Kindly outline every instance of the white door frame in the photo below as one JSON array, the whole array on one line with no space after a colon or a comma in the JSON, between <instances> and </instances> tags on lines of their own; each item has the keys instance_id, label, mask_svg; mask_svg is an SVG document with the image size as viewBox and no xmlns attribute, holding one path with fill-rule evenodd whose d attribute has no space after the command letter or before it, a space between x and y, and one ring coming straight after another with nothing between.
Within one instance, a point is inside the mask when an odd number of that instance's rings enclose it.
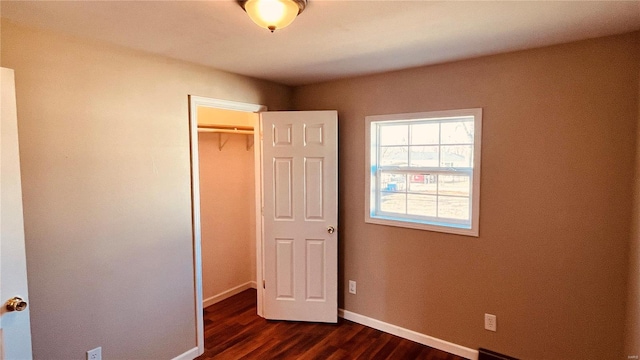
<instances>
[{"instance_id":1,"label":"white door frame","mask_svg":"<svg viewBox=\"0 0 640 360\"><path fill-rule=\"evenodd\" d=\"M189 124L191 163L192 216L194 259L195 291L196 328L198 355L204 354L203 296L202 272L201 223L198 138L197 124L198 126L197 111L198 107L208 107L221 109L255 113L266 111L267 107L262 105L215 99L211 98L189 95ZM256 270L257 294L257 314L262 317L263 301L263 290L262 281L263 277L262 252L262 200L261 135L262 131L258 117L254 126L254 153L256 208Z\"/></svg>"}]
</instances>

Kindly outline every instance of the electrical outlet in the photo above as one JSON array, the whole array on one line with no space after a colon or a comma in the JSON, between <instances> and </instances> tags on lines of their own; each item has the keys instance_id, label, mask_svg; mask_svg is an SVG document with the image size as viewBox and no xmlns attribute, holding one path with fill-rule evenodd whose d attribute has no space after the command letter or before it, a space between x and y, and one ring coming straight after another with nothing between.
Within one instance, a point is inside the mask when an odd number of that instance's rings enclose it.
<instances>
[{"instance_id":1,"label":"electrical outlet","mask_svg":"<svg viewBox=\"0 0 640 360\"><path fill-rule=\"evenodd\" d=\"M497 331L497 320L496 315L491 314L487 314L485 313L484 317L485 329L488 330L493 331Z\"/></svg>"},{"instance_id":2,"label":"electrical outlet","mask_svg":"<svg viewBox=\"0 0 640 360\"><path fill-rule=\"evenodd\" d=\"M102 360L101 351L101 347L97 347L97 348L87 351L86 359L89 360Z\"/></svg>"},{"instance_id":3,"label":"electrical outlet","mask_svg":"<svg viewBox=\"0 0 640 360\"><path fill-rule=\"evenodd\" d=\"M356 281L350 280L349 281L349 293L354 294L356 294Z\"/></svg>"}]
</instances>

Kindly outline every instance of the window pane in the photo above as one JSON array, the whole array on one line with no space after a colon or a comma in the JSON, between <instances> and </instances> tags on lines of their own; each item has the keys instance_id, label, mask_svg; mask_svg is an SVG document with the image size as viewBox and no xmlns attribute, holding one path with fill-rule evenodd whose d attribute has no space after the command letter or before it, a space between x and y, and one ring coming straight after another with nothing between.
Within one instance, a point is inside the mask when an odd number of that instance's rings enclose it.
<instances>
[{"instance_id":1,"label":"window pane","mask_svg":"<svg viewBox=\"0 0 640 360\"><path fill-rule=\"evenodd\" d=\"M428 123L424 124L411 125L411 144L414 145L439 144L439 123Z\"/></svg>"},{"instance_id":2,"label":"window pane","mask_svg":"<svg viewBox=\"0 0 640 360\"><path fill-rule=\"evenodd\" d=\"M381 145L408 145L408 125L380 125L380 137Z\"/></svg>"},{"instance_id":3,"label":"window pane","mask_svg":"<svg viewBox=\"0 0 640 360\"><path fill-rule=\"evenodd\" d=\"M464 220L469 220L469 199L467 198L450 197L444 196L438 196L438 217L445 218Z\"/></svg>"},{"instance_id":4,"label":"window pane","mask_svg":"<svg viewBox=\"0 0 640 360\"><path fill-rule=\"evenodd\" d=\"M428 194L437 194L437 175L427 174L421 174L417 175L409 175L409 191L414 192Z\"/></svg>"},{"instance_id":5,"label":"window pane","mask_svg":"<svg viewBox=\"0 0 640 360\"><path fill-rule=\"evenodd\" d=\"M438 167L438 156L439 146L410 146L411 156L411 162L408 166L417 167Z\"/></svg>"},{"instance_id":6,"label":"window pane","mask_svg":"<svg viewBox=\"0 0 640 360\"><path fill-rule=\"evenodd\" d=\"M438 175L438 194L443 195L470 196L470 177L465 175Z\"/></svg>"},{"instance_id":7,"label":"window pane","mask_svg":"<svg viewBox=\"0 0 640 360\"><path fill-rule=\"evenodd\" d=\"M380 210L384 212L403 214L406 214L406 193L398 193L380 192Z\"/></svg>"},{"instance_id":8,"label":"window pane","mask_svg":"<svg viewBox=\"0 0 640 360\"><path fill-rule=\"evenodd\" d=\"M480 166L480 139L475 139L474 134L482 131L482 109L471 109L403 114L366 116L366 121L371 133L367 138L366 160L372 170L367 175L368 182L367 201L369 208L365 218L366 223L400 226L417 229L447 232L464 235L478 236L478 215L474 210L478 205L478 195L475 190L480 184L474 178L474 166Z\"/></svg>"},{"instance_id":9,"label":"window pane","mask_svg":"<svg viewBox=\"0 0 640 360\"><path fill-rule=\"evenodd\" d=\"M473 143L474 125L473 121L458 121L454 122L443 122L441 125L441 137L440 144L468 144Z\"/></svg>"},{"instance_id":10,"label":"window pane","mask_svg":"<svg viewBox=\"0 0 640 360\"><path fill-rule=\"evenodd\" d=\"M408 148L401 146L395 146L391 147L387 146L380 146L380 166L408 166Z\"/></svg>"},{"instance_id":11,"label":"window pane","mask_svg":"<svg viewBox=\"0 0 640 360\"><path fill-rule=\"evenodd\" d=\"M389 173L383 172L381 175L380 191L399 192L406 192L406 174Z\"/></svg>"},{"instance_id":12,"label":"window pane","mask_svg":"<svg viewBox=\"0 0 640 360\"><path fill-rule=\"evenodd\" d=\"M440 167L473 167L473 145L455 145L453 146L442 146L441 148Z\"/></svg>"},{"instance_id":13,"label":"window pane","mask_svg":"<svg viewBox=\"0 0 640 360\"><path fill-rule=\"evenodd\" d=\"M412 194L408 194L407 203L407 213L410 215L414 215L436 217L436 206L437 198L436 196L422 195Z\"/></svg>"}]
</instances>

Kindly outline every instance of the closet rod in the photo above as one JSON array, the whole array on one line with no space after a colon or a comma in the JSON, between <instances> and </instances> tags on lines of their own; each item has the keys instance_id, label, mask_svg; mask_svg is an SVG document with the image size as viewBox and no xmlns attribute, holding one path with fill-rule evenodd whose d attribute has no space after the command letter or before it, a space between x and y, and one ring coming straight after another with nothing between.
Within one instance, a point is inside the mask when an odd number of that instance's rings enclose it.
<instances>
[{"instance_id":1,"label":"closet rod","mask_svg":"<svg viewBox=\"0 0 640 360\"><path fill-rule=\"evenodd\" d=\"M254 130L238 129L216 128L212 128L198 127L198 132L202 132L223 133L242 134L249 135L254 134Z\"/></svg>"}]
</instances>

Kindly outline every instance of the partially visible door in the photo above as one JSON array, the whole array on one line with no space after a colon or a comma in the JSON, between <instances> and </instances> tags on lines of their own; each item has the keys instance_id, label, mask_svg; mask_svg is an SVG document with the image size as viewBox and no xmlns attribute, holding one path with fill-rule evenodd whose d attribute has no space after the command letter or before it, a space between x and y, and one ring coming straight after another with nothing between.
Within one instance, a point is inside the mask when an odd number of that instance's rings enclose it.
<instances>
[{"instance_id":1,"label":"partially visible door","mask_svg":"<svg viewBox=\"0 0 640 360\"><path fill-rule=\"evenodd\" d=\"M337 322L337 117L337 111L313 111L309 112L261 112L263 135L263 182L264 210L263 214L264 228L264 316L268 319L323 322Z\"/></svg>"},{"instance_id":2,"label":"partially visible door","mask_svg":"<svg viewBox=\"0 0 640 360\"><path fill-rule=\"evenodd\" d=\"M32 353L29 309L25 307L28 300L22 200L18 145L16 101L15 94L14 73L12 69L1 68L0 78L1 82L1 92L0 155L1 159L0 172L0 303L0 359L14 360L31 359ZM15 299L11 303L13 311L9 310L6 305L6 301L18 296L22 301Z\"/></svg>"}]
</instances>

